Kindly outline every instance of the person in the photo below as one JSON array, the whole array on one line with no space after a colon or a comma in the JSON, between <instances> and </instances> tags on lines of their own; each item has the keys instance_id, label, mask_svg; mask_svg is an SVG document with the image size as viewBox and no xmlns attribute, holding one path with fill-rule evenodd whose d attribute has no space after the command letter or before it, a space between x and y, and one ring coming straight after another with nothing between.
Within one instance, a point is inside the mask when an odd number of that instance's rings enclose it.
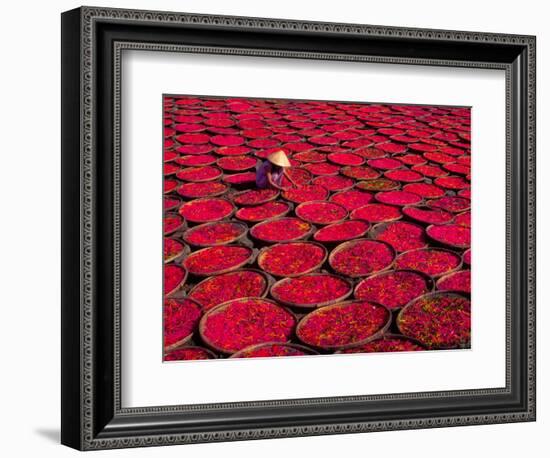
<instances>
[{"instance_id":1,"label":"person","mask_svg":"<svg viewBox=\"0 0 550 458\"><path fill-rule=\"evenodd\" d=\"M284 151L279 150L266 157L268 158L257 165L256 172L256 184L258 188L266 188L270 187L282 190L282 181L284 175L291 183L296 186L296 184L288 174L285 169L291 166L290 162Z\"/></svg>"}]
</instances>

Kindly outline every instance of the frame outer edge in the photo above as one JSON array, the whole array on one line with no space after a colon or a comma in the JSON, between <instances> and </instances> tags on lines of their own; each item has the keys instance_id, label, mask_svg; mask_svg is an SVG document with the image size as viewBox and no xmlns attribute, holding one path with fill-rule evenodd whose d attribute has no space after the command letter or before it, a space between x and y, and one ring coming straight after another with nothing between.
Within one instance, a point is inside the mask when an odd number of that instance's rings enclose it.
<instances>
[{"instance_id":1,"label":"frame outer edge","mask_svg":"<svg viewBox=\"0 0 550 458\"><path fill-rule=\"evenodd\" d=\"M82 7L79 11L79 38L81 65L78 73L80 81L80 99L79 114L79 145L81 153L80 174L82 181L79 196L81 222L79 226L81 241L80 252L67 257L68 242L64 240L64 264L78 256L81 269L78 286L81 297L78 322L73 311L69 311L64 297L63 311L78 327L78 349L81 357L75 367L71 367L72 380L79 386L78 407L72 406L71 415L78 411L78 442L68 430L68 420L64 419L65 433L62 437L63 443L82 449L116 448L234 440L243 440L284 437L437 427L535 420L535 350L534 341L535 319L535 224L535 40L532 36L374 26L349 24L319 23L273 19L215 16L88 7ZM522 46L528 49L527 96L528 139L527 196L522 198L528 209L528 221L523 222L528 234L526 246L528 256L526 293L528 361L526 369L527 401L526 411L486 416L482 415L406 420L314 426L250 429L239 431L225 431L216 433L177 434L106 439L94 439L92 419L94 399L93 388L92 332L93 290L93 216L94 179L93 172L93 70L93 32L95 20L156 24L160 23L187 24L245 29L287 30L314 33L360 34L389 37L488 43ZM67 171L67 147L69 134L63 133L63 171ZM72 227L65 221L66 214L62 222L65 233ZM67 197L67 209L75 204ZM63 363L67 366L67 355L63 355ZM66 316L62 326L66 333ZM69 380L63 370L65 384ZM64 270L64 280L69 279ZM63 290L69 289L65 282ZM63 121L63 128L69 127ZM76 340L69 343L76 345Z\"/></svg>"},{"instance_id":2,"label":"frame outer edge","mask_svg":"<svg viewBox=\"0 0 550 458\"><path fill-rule=\"evenodd\" d=\"M95 262L94 253L95 225L94 227L95 199L97 192L96 183L97 179L94 169L95 160L94 123L95 110L94 43L95 38L92 9L86 7L79 8L80 20L79 40L81 48L80 63L80 105L81 177L81 265L81 326L85 332L80 341L82 356L80 367L81 371L81 389L80 450L87 450L97 449L94 439L94 407L96 394L94 390L94 378L98 376L94 371L94 348L93 337L95 333L93 319L94 310L97 306L94 302L94 266Z\"/></svg>"},{"instance_id":3,"label":"frame outer edge","mask_svg":"<svg viewBox=\"0 0 550 458\"><path fill-rule=\"evenodd\" d=\"M82 308L81 295L81 201L81 126L81 52L80 31L81 21L80 8L62 14L61 101L62 110L61 123L61 172L62 177L61 196L62 211L61 216L61 255L62 259L61 282L62 299L61 328L61 443L76 449L82 449L82 413L81 406L83 402L81 365L84 359L81 352L83 332L81 317Z\"/></svg>"},{"instance_id":4,"label":"frame outer edge","mask_svg":"<svg viewBox=\"0 0 550 458\"><path fill-rule=\"evenodd\" d=\"M527 177L528 194L527 199L528 211L526 224L528 229L527 250L527 305L528 310L527 317L527 331L528 359L527 363L528 407L527 413L529 421L536 421L536 36L531 36L527 43L527 116L528 131L527 136L527 160L528 164Z\"/></svg>"}]
</instances>

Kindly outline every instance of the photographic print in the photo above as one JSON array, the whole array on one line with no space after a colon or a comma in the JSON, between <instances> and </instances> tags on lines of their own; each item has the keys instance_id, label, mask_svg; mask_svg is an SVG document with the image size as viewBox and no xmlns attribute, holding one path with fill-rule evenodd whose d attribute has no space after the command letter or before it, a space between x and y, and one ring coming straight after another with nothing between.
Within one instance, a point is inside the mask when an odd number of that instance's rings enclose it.
<instances>
[{"instance_id":1,"label":"photographic print","mask_svg":"<svg viewBox=\"0 0 550 458\"><path fill-rule=\"evenodd\" d=\"M164 361L462 349L470 348L471 319L470 288L470 158L470 107L177 95L164 95L163 158L164 188L163 221L164 291L163 315Z\"/></svg>"}]
</instances>

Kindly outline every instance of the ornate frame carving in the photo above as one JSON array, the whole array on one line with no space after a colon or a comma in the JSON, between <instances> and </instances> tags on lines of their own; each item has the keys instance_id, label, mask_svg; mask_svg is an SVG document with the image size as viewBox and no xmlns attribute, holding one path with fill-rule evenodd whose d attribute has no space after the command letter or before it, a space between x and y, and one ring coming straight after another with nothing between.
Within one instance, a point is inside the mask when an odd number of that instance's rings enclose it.
<instances>
[{"instance_id":1,"label":"ornate frame carving","mask_svg":"<svg viewBox=\"0 0 550 458\"><path fill-rule=\"evenodd\" d=\"M63 415L62 442L78 449L97 449L390 430L535 420L535 37L527 36L268 19L83 7L63 14L63 178L63 228L64 232L63 273ZM507 136L507 294L507 388L496 389L330 398L124 409L120 403L120 119L121 52L125 49L342 60L440 66L502 69L506 71ZM244 46L191 45L162 42L162 38L148 42L109 36L112 31L152 27L169 25L176 35L181 30L236 31L244 37L249 33L275 33L303 37L357 37L363 40L392 40L413 42L426 51L423 56L384 55L381 45L379 55L350 52L289 50ZM510 406L504 413L484 412L457 414L389 418L350 420L359 416L352 406L360 402L416 402L463 397L465 403L484 397L509 396ZM258 419L256 428L244 427L231 423L231 413L238 409L310 408L325 405L338 405L349 410L351 419L305 424L266 424ZM112 162L106 166L113 176L111 193L102 191L98 150L98 135L108 136ZM192 429L185 419L187 414L215 412L228 418L228 427ZM472 60L461 52L465 45L476 49L500 49L503 54L496 59ZM106 250L112 258L112 283L98 275L97 254ZM100 294L113 298L112 319L98 328L98 313L103 313ZM106 200L112 203L113 217L106 228L98 226L98 211ZM112 124L99 126L98 106L112 100ZM112 331L112 354L98 354L98 339ZM97 382L111 355L113 368L110 389ZM451 59L437 53L431 47L443 43L456 52ZM97 80L106 76L104 54L109 54L112 79L107 85ZM110 52L100 51L106 44L113 47ZM154 429L150 424L153 417L157 420ZM99 28L105 25L109 33Z\"/></svg>"}]
</instances>

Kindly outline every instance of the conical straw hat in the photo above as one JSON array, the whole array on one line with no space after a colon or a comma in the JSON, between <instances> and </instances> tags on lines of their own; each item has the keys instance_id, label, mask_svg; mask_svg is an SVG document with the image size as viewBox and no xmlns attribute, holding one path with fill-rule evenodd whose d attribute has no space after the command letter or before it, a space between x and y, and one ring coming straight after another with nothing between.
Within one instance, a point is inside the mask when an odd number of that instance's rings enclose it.
<instances>
[{"instance_id":1,"label":"conical straw hat","mask_svg":"<svg viewBox=\"0 0 550 458\"><path fill-rule=\"evenodd\" d=\"M290 167L291 165L284 151L280 150L279 150L267 156L267 160L273 164L282 167Z\"/></svg>"}]
</instances>

